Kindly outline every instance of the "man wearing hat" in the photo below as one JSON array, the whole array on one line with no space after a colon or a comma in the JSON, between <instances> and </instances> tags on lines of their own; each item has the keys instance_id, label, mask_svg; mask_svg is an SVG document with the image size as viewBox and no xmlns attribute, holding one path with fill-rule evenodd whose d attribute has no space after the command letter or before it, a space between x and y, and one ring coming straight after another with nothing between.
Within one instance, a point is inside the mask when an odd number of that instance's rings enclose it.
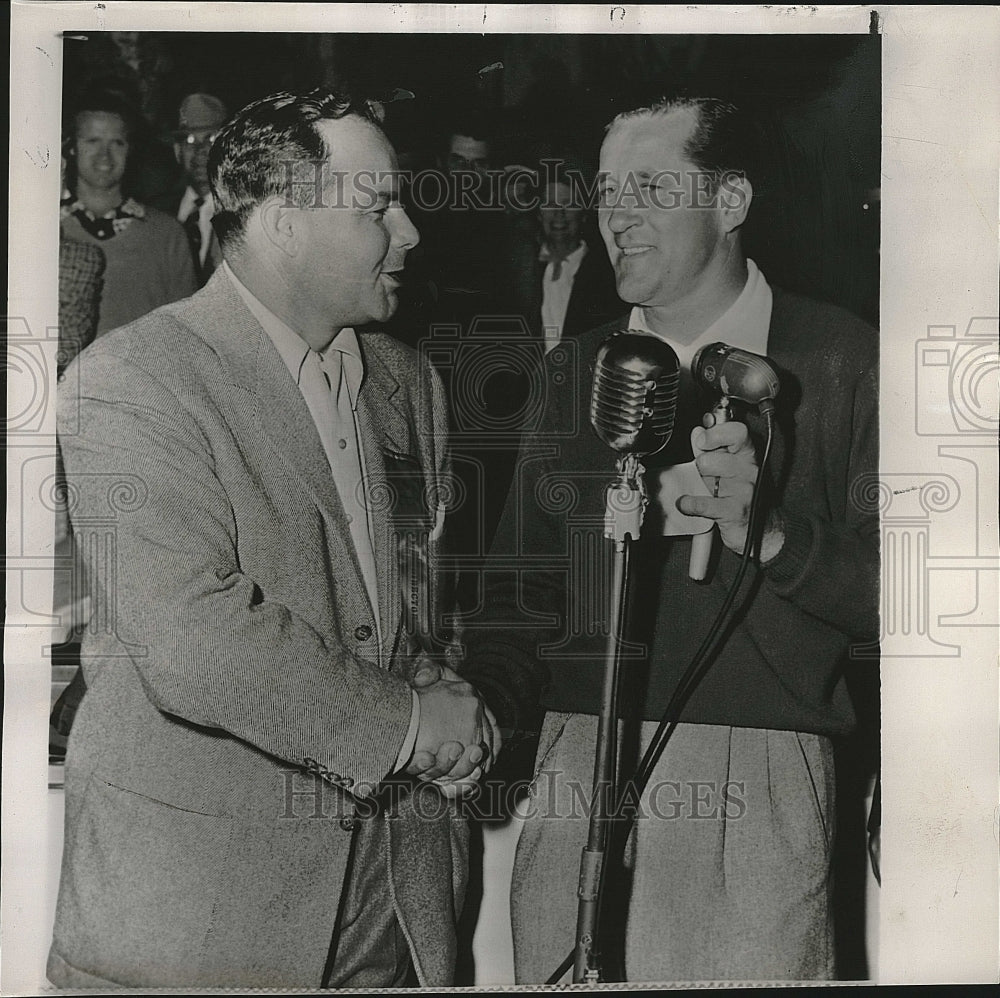
<instances>
[{"instance_id":1,"label":"man wearing hat","mask_svg":"<svg viewBox=\"0 0 1000 998\"><path fill-rule=\"evenodd\" d=\"M187 186L178 206L177 219L184 225L191 247L199 283L202 287L222 260L221 250L210 223L215 209L208 179L207 164L209 151L218 131L228 118L228 112L222 101L213 95L202 93L193 93L184 98L180 105L178 130L174 133L174 148L177 159L183 170Z\"/></svg>"}]
</instances>

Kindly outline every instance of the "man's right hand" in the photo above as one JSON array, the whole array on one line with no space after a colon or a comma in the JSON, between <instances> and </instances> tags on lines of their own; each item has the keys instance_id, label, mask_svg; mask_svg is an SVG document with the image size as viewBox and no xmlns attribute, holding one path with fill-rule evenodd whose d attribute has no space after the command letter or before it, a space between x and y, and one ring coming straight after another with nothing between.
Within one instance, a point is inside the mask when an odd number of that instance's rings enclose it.
<instances>
[{"instance_id":1,"label":"man's right hand","mask_svg":"<svg viewBox=\"0 0 1000 998\"><path fill-rule=\"evenodd\" d=\"M448 669L443 676L440 670L427 668L414 677L413 684L420 699L420 721L413 756L406 771L427 783L446 776L449 784L478 778L493 748L493 729L485 707L473 687Z\"/></svg>"}]
</instances>

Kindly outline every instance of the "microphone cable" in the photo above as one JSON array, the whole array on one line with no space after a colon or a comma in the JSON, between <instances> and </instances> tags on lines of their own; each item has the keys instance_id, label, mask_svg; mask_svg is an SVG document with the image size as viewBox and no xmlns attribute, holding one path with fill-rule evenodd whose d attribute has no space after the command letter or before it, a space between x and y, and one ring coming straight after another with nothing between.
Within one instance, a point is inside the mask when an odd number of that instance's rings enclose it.
<instances>
[{"instance_id":1,"label":"microphone cable","mask_svg":"<svg viewBox=\"0 0 1000 998\"><path fill-rule=\"evenodd\" d=\"M774 404L761 404L767 426L766 442L751 503L746 541L738 570L704 639L681 678L660 719L653 737L631 779L625 783L632 788L631 806L623 806L625 795L615 801L613 813L621 811L622 826L612 830L610 842L600 876L600 893L603 900L607 871L613 862L616 868L621 860L636 817L641 797L668 742L680 721L680 714L713 662L711 656L731 621L727 619L744 580L754 553L759 554L763 522L761 516L762 479L767 467L774 436ZM557 984L574 962L575 948L546 981L546 985Z\"/></svg>"},{"instance_id":2,"label":"microphone cable","mask_svg":"<svg viewBox=\"0 0 1000 998\"><path fill-rule=\"evenodd\" d=\"M760 513L763 490L761 482L770 454L774 432L774 409L766 411L767 436L757 484L754 490L748 522L748 533L737 574L727 590L726 596L705 638L679 682L660 720L658 728L633 777L634 800L638 802L667 743L678 723L681 712L714 660L711 656L726 630L731 621L726 619L745 578L753 554L759 554L763 524ZM629 825L634 818L634 808L628 818Z\"/></svg>"}]
</instances>

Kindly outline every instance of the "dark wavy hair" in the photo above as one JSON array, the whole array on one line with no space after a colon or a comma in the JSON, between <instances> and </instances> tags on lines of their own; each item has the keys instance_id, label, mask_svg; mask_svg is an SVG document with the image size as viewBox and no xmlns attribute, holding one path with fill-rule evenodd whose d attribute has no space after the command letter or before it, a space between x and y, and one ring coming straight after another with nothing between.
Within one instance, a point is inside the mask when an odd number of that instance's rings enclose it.
<instances>
[{"instance_id":1,"label":"dark wavy hair","mask_svg":"<svg viewBox=\"0 0 1000 998\"><path fill-rule=\"evenodd\" d=\"M344 93L317 90L306 94L282 92L255 101L245 107L223 126L212 146L208 160L208 175L216 206L213 225L222 247L237 244L242 238L248 217L255 208L271 197L287 195L297 204L314 196L313 183L319 163L327 160L332 153L317 127L317 122L357 116L380 128L380 123L369 103Z\"/></svg>"},{"instance_id":2,"label":"dark wavy hair","mask_svg":"<svg viewBox=\"0 0 1000 998\"><path fill-rule=\"evenodd\" d=\"M684 148L685 156L699 169L711 176L711 192L715 192L726 176L734 173L753 179L755 160L753 134L748 117L734 104L713 97L664 97L648 105L620 113L606 126L606 133L623 123L636 119L663 116L679 111L692 111L696 117L696 125Z\"/></svg>"}]
</instances>

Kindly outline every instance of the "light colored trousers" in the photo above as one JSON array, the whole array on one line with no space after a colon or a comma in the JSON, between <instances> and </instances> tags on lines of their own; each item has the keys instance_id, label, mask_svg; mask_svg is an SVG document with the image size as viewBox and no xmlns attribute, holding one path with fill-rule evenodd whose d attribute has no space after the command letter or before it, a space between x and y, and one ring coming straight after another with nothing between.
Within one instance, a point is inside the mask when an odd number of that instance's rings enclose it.
<instances>
[{"instance_id":1,"label":"light colored trousers","mask_svg":"<svg viewBox=\"0 0 1000 998\"><path fill-rule=\"evenodd\" d=\"M831 741L811 734L683 723L674 732L647 788L625 858L633 874L625 927L625 971L628 982L831 980L834 975L830 866L834 826L834 767ZM525 819L516 854L511 892L516 982L544 983L574 947L580 855L587 839L597 717L549 713L544 721L530 797L520 807ZM640 754L651 739L656 722L643 722L640 735Z\"/></svg>"}]
</instances>

